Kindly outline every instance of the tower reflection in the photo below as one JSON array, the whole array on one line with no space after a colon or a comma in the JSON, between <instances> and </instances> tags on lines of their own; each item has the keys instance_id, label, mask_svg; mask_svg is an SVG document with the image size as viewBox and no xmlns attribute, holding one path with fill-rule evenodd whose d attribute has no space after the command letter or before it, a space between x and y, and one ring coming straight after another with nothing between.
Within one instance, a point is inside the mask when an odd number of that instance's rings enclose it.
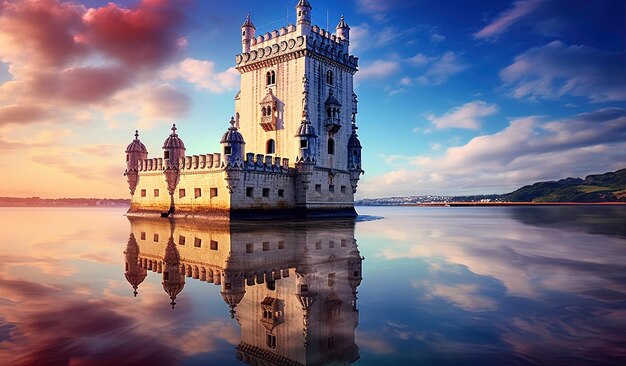
<instances>
[{"instance_id":1,"label":"tower reflection","mask_svg":"<svg viewBox=\"0 0 626 366\"><path fill-rule=\"evenodd\" d=\"M358 347L355 343L355 330L358 325L357 289L362 279L362 261L354 235L354 220L344 220L270 223L221 223L138 218L128 218L131 223L131 233L125 253L125 275L135 292L150 271L162 274L162 284L174 307L187 277L221 286L221 295L229 308L230 315L237 320L241 329L241 340L236 349L236 359L251 364L278 365L349 364L359 359Z\"/></svg>"}]
</instances>

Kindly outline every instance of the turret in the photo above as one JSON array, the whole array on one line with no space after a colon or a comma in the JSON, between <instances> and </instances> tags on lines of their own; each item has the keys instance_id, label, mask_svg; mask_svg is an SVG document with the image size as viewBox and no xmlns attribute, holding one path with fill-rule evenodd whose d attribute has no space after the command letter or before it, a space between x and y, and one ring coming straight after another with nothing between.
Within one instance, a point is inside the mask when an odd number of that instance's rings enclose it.
<instances>
[{"instance_id":1,"label":"turret","mask_svg":"<svg viewBox=\"0 0 626 366\"><path fill-rule=\"evenodd\" d=\"M139 162L147 159L148 152L145 146L139 139L139 134L137 130L135 134L135 139L130 143L126 149L126 156L127 168L124 174L127 178L131 195L134 195L134 193L139 181L139 177L138 172Z\"/></svg>"},{"instance_id":2,"label":"turret","mask_svg":"<svg viewBox=\"0 0 626 366\"><path fill-rule=\"evenodd\" d=\"M173 213L174 201L174 193L179 182L180 178L180 168L179 166L181 158L184 158L186 149L183 142L176 133L177 129L175 124L173 124L172 131L169 137L165 140L163 145L164 155L164 175L168 186L168 190L171 200L170 213Z\"/></svg>"},{"instance_id":3,"label":"turret","mask_svg":"<svg viewBox=\"0 0 626 366\"><path fill-rule=\"evenodd\" d=\"M147 270L141 267L139 261L139 247L133 233L131 233L124 253L125 257L125 278L132 287L134 291L133 293L136 298L139 285L144 281L147 276Z\"/></svg>"},{"instance_id":4,"label":"turret","mask_svg":"<svg viewBox=\"0 0 626 366\"><path fill-rule=\"evenodd\" d=\"M296 6L297 18L297 29L300 35L309 35L311 28L311 17L312 7L309 2L310 1L304 0L300 0Z\"/></svg>"},{"instance_id":5,"label":"turret","mask_svg":"<svg viewBox=\"0 0 626 366\"><path fill-rule=\"evenodd\" d=\"M230 307L230 312L231 318L234 318L236 313L236 308L245 296L246 291L244 277L243 273L234 271L226 270L224 273L224 278L222 284L222 289L221 294L225 303Z\"/></svg>"},{"instance_id":6,"label":"turret","mask_svg":"<svg viewBox=\"0 0 626 366\"><path fill-rule=\"evenodd\" d=\"M349 43L350 32L350 28L346 22L344 17L342 14L340 21L337 26L336 29L336 33L337 37L341 39L342 43L343 42Z\"/></svg>"},{"instance_id":7,"label":"turret","mask_svg":"<svg viewBox=\"0 0 626 366\"><path fill-rule=\"evenodd\" d=\"M327 99L325 102L326 124L327 131L332 135L338 132L341 127L340 122L340 113L342 105L339 101L335 98L333 89L334 88L330 87Z\"/></svg>"},{"instance_id":8,"label":"turret","mask_svg":"<svg viewBox=\"0 0 626 366\"><path fill-rule=\"evenodd\" d=\"M246 20L241 27L242 31L242 53L250 53L251 40L255 37L255 33L256 29L254 25L251 20L250 14L249 13Z\"/></svg>"},{"instance_id":9,"label":"turret","mask_svg":"<svg viewBox=\"0 0 626 366\"><path fill-rule=\"evenodd\" d=\"M221 141L220 141L223 147L224 161L224 168L226 171L226 175L227 187L232 194L236 188L241 177L241 172L244 166L244 154L245 142L243 137L235 126L235 120L232 116L230 122L231 126L222 137Z\"/></svg>"},{"instance_id":10,"label":"turret","mask_svg":"<svg viewBox=\"0 0 626 366\"><path fill-rule=\"evenodd\" d=\"M309 319L312 307L317 297L317 293L314 288L312 288L315 281L315 267L311 265L312 258L306 245L300 262L296 269L296 273L297 277L296 282L296 291L295 295L301 306L303 311L303 326L304 346L308 346L309 336Z\"/></svg>"},{"instance_id":11,"label":"turret","mask_svg":"<svg viewBox=\"0 0 626 366\"><path fill-rule=\"evenodd\" d=\"M185 286L185 276L184 271L181 270L180 265L180 256L172 237L170 236L166 249L164 261L163 276L162 286L164 290L169 296L171 301L170 304L173 310L176 304L175 300Z\"/></svg>"},{"instance_id":12,"label":"turret","mask_svg":"<svg viewBox=\"0 0 626 366\"><path fill-rule=\"evenodd\" d=\"M365 174L361 167L361 153L362 147L360 141L359 141L357 132L358 128L356 124L356 113L354 113L352 117L352 133L349 139L348 144L348 170L350 173L350 178L352 187L354 193L356 193L358 182L360 179L360 175Z\"/></svg>"}]
</instances>

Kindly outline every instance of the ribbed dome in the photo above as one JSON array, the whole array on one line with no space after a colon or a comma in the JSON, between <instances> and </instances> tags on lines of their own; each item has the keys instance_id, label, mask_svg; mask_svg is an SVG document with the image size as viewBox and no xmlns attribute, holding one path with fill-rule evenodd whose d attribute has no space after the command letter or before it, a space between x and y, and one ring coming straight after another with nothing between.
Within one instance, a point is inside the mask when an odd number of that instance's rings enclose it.
<instances>
[{"instance_id":1,"label":"ribbed dome","mask_svg":"<svg viewBox=\"0 0 626 366\"><path fill-rule=\"evenodd\" d=\"M353 121L352 128L352 133L349 139L348 144L348 148L353 148L357 147L360 148L362 147L359 138L358 140L357 130L358 128L354 122Z\"/></svg>"},{"instance_id":2,"label":"ribbed dome","mask_svg":"<svg viewBox=\"0 0 626 366\"><path fill-rule=\"evenodd\" d=\"M235 121L232 117L230 122L231 126L222 137L221 141L219 142L224 143L234 143L245 144L244 138L235 126Z\"/></svg>"},{"instance_id":3,"label":"ribbed dome","mask_svg":"<svg viewBox=\"0 0 626 366\"><path fill-rule=\"evenodd\" d=\"M317 137L315 130L308 120L304 119L306 120L303 120L297 131L296 137Z\"/></svg>"},{"instance_id":4,"label":"ribbed dome","mask_svg":"<svg viewBox=\"0 0 626 366\"><path fill-rule=\"evenodd\" d=\"M130 143L126 149L126 153L140 152L141 153L147 153L147 150L145 146L139 139L139 134L137 130L135 134L135 139Z\"/></svg>"},{"instance_id":5,"label":"ribbed dome","mask_svg":"<svg viewBox=\"0 0 626 366\"><path fill-rule=\"evenodd\" d=\"M163 145L163 149L185 149L184 143L183 143L182 139L180 139L176 132L177 129L175 124L174 123L172 129L172 134L165 140Z\"/></svg>"},{"instance_id":6,"label":"ribbed dome","mask_svg":"<svg viewBox=\"0 0 626 366\"><path fill-rule=\"evenodd\" d=\"M339 29L346 29L344 28L350 29L350 28L346 22L344 16L342 15L339 23L338 24L336 28Z\"/></svg>"}]
</instances>

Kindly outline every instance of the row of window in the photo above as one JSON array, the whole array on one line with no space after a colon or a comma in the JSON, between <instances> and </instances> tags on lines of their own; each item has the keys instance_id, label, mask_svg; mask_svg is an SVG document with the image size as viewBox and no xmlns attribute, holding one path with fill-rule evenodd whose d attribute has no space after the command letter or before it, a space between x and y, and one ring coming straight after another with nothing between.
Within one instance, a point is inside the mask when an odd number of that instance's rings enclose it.
<instances>
[{"instance_id":1,"label":"row of window","mask_svg":"<svg viewBox=\"0 0 626 366\"><path fill-rule=\"evenodd\" d=\"M255 246L254 243L250 243L246 244L246 253L254 253ZM262 245L262 251L266 252L271 250L271 246L270 242L263 242ZM278 244L278 249L281 250L285 249L285 245L284 241L279 241Z\"/></svg>"},{"instance_id":2,"label":"row of window","mask_svg":"<svg viewBox=\"0 0 626 366\"><path fill-rule=\"evenodd\" d=\"M213 198L218 196L218 188L210 188L209 192L210 196L210 198ZM200 188L194 188L194 198L198 198L202 196L202 189ZM183 198L186 197L186 189L182 188L183 189L179 189L179 198ZM154 197L159 197L160 195L160 190L158 189L154 189L153 194ZM141 193L141 197L146 197L147 195L147 191L146 189L142 189L140 195Z\"/></svg>"},{"instance_id":3,"label":"row of window","mask_svg":"<svg viewBox=\"0 0 626 366\"><path fill-rule=\"evenodd\" d=\"M198 238L199 237L194 237L194 247L201 248L202 246L202 239ZM210 240L210 249L213 250L218 250L218 245L220 244L216 241L212 240ZM182 246L186 245L186 237L181 235L179 235L178 242L178 244ZM155 242L159 242L159 234L154 233L153 237L153 241ZM146 241L146 232L141 232L140 237L142 241Z\"/></svg>"},{"instance_id":4,"label":"row of window","mask_svg":"<svg viewBox=\"0 0 626 366\"><path fill-rule=\"evenodd\" d=\"M266 86L276 85L276 72L273 70L266 72ZM334 73L330 70L328 70L326 74L326 84L330 86L334 86Z\"/></svg>"},{"instance_id":5,"label":"row of window","mask_svg":"<svg viewBox=\"0 0 626 366\"><path fill-rule=\"evenodd\" d=\"M269 139L266 143L266 154L275 154L276 150L276 143L274 139ZM335 142L333 138L329 138L328 140L327 147L327 152L330 156L335 154ZM301 148L308 148L308 145L306 140L301 140Z\"/></svg>"},{"instance_id":6,"label":"row of window","mask_svg":"<svg viewBox=\"0 0 626 366\"><path fill-rule=\"evenodd\" d=\"M254 198L254 191L255 191L254 187L246 187L246 196L252 198ZM270 196L270 189L268 188L263 188L261 192L262 192L262 197L269 198ZM278 197L284 197L285 190L283 189L278 189L277 192Z\"/></svg>"},{"instance_id":7,"label":"row of window","mask_svg":"<svg viewBox=\"0 0 626 366\"><path fill-rule=\"evenodd\" d=\"M315 191L319 194L323 193L322 192L322 185L320 184L316 184L315 189ZM329 185L328 188L328 192L334 194L335 192L335 185ZM341 186L340 189L341 194L346 194L347 192L347 187L345 186Z\"/></svg>"}]
</instances>

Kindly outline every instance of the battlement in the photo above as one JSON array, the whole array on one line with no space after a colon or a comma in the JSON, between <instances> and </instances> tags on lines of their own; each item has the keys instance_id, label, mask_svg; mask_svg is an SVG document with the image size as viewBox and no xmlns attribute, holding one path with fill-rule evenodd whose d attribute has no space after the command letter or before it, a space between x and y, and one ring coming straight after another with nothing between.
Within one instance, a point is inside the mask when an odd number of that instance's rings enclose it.
<instances>
[{"instance_id":1,"label":"battlement","mask_svg":"<svg viewBox=\"0 0 626 366\"><path fill-rule=\"evenodd\" d=\"M244 165L244 170L249 171L255 171L260 172L273 173L288 174L290 169L289 168L289 159L285 158L270 156L261 154L247 153Z\"/></svg>"},{"instance_id":2,"label":"battlement","mask_svg":"<svg viewBox=\"0 0 626 366\"><path fill-rule=\"evenodd\" d=\"M253 171L271 173L288 174L290 170L288 158L284 158L260 154L248 153L243 164L243 169L247 171ZM220 170L225 167L225 163L221 153L186 156L179 159L178 166L181 171L190 170ZM138 161L138 171L143 172L162 172L165 167L164 158L151 158Z\"/></svg>"}]
</instances>

